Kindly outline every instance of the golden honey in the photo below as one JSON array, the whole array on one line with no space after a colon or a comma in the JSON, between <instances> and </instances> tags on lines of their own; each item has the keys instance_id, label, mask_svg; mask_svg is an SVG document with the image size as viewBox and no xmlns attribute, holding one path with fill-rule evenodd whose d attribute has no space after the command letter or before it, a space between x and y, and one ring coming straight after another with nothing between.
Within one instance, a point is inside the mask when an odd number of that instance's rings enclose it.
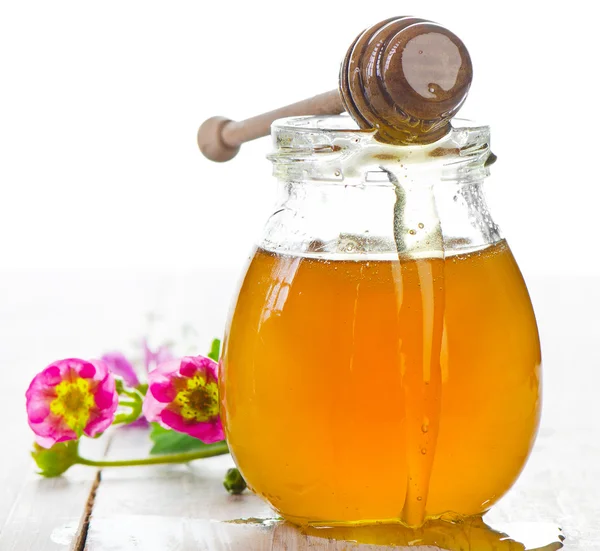
<instances>
[{"instance_id":1,"label":"golden honey","mask_svg":"<svg viewBox=\"0 0 600 551\"><path fill-rule=\"evenodd\" d=\"M299 524L328 524L383 521L398 521L414 526L449 513L466 517L485 511L510 488L520 472L532 446L540 415L540 351L536 323L524 280L505 240L476 251L440 258L378 257L344 259L277 254L260 249L254 254L242 285L226 336L220 376L221 405L229 446L239 467L252 489L272 504L285 518Z\"/></svg>"}]
</instances>

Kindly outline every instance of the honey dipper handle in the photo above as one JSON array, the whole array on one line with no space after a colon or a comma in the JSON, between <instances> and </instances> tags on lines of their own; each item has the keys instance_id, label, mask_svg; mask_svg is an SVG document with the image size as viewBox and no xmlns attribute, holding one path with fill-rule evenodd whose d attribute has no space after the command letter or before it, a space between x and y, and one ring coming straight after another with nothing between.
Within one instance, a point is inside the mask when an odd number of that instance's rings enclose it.
<instances>
[{"instance_id":1,"label":"honey dipper handle","mask_svg":"<svg viewBox=\"0 0 600 551\"><path fill-rule=\"evenodd\" d=\"M345 110L339 91L335 89L284 107L241 121L232 121L223 117L210 117L199 127L197 139L200 150L208 159L218 162L228 161L234 157L243 143L265 136L269 134L271 124L277 119L290 116L319 115L328 115L339 114Z\"/></svg>"}]
</instances>

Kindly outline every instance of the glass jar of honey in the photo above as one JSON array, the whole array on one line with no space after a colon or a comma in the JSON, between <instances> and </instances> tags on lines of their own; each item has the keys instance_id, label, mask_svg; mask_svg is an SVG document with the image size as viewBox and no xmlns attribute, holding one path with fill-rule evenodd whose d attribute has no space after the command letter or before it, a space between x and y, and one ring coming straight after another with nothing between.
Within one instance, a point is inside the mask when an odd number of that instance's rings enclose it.
<instances>
[{"instance_id":1,"label":"glass jar of honey","mask_svg":"<svg viewBox=\"0 0 600 551\"><path fill-rule=\"evenodd\" d=\"M287 519L297 524L332 525L354 523L398 522L417 527L429 518L470 516L483 513L511 487L525 464L535 437L540 415L540 349L535 317L525 283L509 247L489 213L482 188L490 162L490 128L455 119L448 135L429 145L398 146L379 143L372 132L359 130L348 116L286 118L273 124L274 153L270 156L279 185L279 197L251 259L229 319L220 370L221 409L231 452L248 485Z\"/></svg>"}]
</instances>

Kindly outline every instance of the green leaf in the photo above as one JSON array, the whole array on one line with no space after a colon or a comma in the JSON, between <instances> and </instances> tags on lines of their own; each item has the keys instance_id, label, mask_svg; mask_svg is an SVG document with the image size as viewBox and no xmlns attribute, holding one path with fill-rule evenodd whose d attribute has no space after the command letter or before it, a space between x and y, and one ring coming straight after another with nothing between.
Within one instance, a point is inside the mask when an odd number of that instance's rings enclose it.
<instances>
[{"instance_id":1,"label":"green leaf","mask_svg":"<svg viewBox=\"0 0 600 551\"><path fill-rule=\"evenodd\" d=\"M47 449L42 447L35 443L31 455L40 469L39 474L45 477L55 477L59 476L65 472L72 466L77 463L78 457L78 439L66 442L58 443Z\"/></svg>"},{"instance_id":2,"label":"green leaf","mask_svg":"<svg viewBox=\"0 0 600 551\"><path fill-rule=\"evenodd\" d=\"M220 339L215 338L212 342L210 351L208 355L208 357L216 362L220 361L219 360L220 354L221 343Z\"/></svg>"},{"instance_id":3,"label":"green leaf","mask_svg":"<svg viewBox=\"0 0 600 551\"><path fill-rule=\"evenodd\" d=\"M151 428L150 437L154 444L150 451L150 455L170 454L205 449L209 449L214 447L221 446L221 442L210 444L205 444L200 440L189 435L164 428L157 423L151 423Z\"/></svg>"}]
</instances>

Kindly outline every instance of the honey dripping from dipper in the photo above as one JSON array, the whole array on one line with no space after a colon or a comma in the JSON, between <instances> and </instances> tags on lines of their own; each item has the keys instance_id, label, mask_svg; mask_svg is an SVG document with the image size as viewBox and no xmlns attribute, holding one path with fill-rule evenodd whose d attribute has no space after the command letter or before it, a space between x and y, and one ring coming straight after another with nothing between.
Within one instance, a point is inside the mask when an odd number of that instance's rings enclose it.
<instances>
[{"instance_id":1,"label":"honey dripping from dipper","mask_svg":"<svg viewBox=\"0 0 600 551\"><path fill-rule=\"evenodd\" d=\"M526 288L511 252L488 213L480 187L491 160L488 127L469 127L450 121L464 102L472 80L471 59L461 39L437 24L412 17L397 17L372 26L357 37L342 63L339 89L241 122L213 116L199 130L198 143L205 156L220 162L234 157L243 142L266 135L275 118L290 117L273 123L274 173L281 182L281 197L247 270L227 328L220 373L223 418L232 455L250 486L287 520L302 526L397 524L416 529L443 517L457 522L485 513L510 487L521 471L533 443L539 420L540 353L536 322ZM347 117L329 117L347 110L359 129L353 129Z\"/></svg>"}]
</instances>

